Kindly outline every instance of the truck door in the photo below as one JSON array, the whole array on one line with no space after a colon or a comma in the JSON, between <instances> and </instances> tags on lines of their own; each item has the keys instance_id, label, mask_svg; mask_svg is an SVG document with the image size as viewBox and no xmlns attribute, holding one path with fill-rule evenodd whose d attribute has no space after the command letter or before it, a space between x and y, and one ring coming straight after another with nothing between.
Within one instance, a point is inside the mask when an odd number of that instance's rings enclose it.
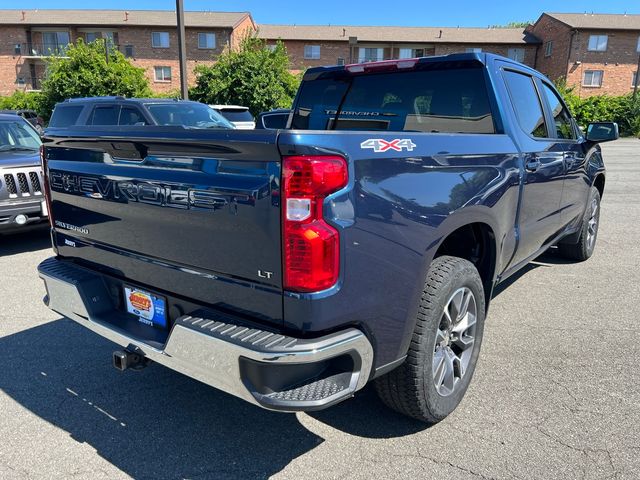
<instances>
[{"instance_id":1,"label":"truck door","mask_svg":"<svg viewBox=\"0 0 640 480\"><path fill-rule=\"evenodd\" d=\"M517 250L512 261L514 265L530 257L555 237L561 227L561 212L560 205L564 172L564 152L557 142L545 119L544 111L537 87L532 76L519 71L504 69L503 74L515 114L516 121L521 131L517 132L524 165L523 188L518 221L519 231L519 241Z\"/></svg>"},{"instance_id":2,"label":"truck door","mask_svg":"<svg viewBox=\"0 0 640 480\"><path fill-rule=\"evenodd\" d=\"M556 138L556 148L563 151L565 166L565 175L563 185L561 203L561 220L562 226L572 224L582 217L590 189L590 181L587 175L586 162L586 152L584 146L584 141L578 134L577 129L568 110L554 88L542 80L538 80L540 90L543 94L543 98L547 102L549 115L549 122Z\"/></svg>"}]
</instances>

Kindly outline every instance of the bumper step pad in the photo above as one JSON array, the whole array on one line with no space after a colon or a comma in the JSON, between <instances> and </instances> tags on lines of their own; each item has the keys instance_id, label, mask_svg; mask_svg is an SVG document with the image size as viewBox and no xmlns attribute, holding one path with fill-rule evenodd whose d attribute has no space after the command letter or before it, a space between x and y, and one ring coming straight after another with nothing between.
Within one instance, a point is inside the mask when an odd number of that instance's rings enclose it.
<instances>
[{"instance_id":1,"label":"bumper step pad","mask_svg":"<svg viewBox=\"0 0 640 480\"><path fill-rule=\"evenodd\" d=\"M128 314L117 309L108 293L105 278L99 273L58 258L50 258L39 264L38 271L47 288L46 304L53 310L127 349L197 380L267 409L283 411L320 410L348 398L365 385L369 378L373 362L373 348L364 333L354 327L315 338L299 338L261 329L242 320L222 312L203 310L176 318L166 340L162 342L153 342L135 335L124 323L118 324L117 319Z\"/></svg>"}]
</instances>

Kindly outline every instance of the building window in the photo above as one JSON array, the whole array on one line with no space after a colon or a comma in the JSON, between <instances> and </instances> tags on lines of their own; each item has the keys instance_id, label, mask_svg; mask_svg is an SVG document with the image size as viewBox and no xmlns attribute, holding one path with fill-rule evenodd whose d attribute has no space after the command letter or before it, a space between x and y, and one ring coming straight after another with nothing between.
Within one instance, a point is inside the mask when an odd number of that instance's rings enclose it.
<instances>
[{"instance_id":1,"label":"building window","mask_svg":"<svg viewBox=\"0 0 640 480\"><path fill-rule=\"evenodd\" d=\"M470 47L465 49L465 51L468 53L480 53L482 52L482 48L476 47Z\"/></svg>"},{"instance_id":2,"label":"building window","mask_svg":"<svg viewBox=\"0 0 640 480\"><path fill-rule=\"evenodd\" d=\"M134 46L132 45L125 45L124 50L125 57L128 58L134 57Z\"/></svg>"},{"instance_id":3,"label":"building window","mask_svg":"<svg viewBox=\"0 0 640 480\"><path fill-rule=\"evenodd\" d=\"M508 58L509 58L515 61L522 63L524 62L525 54L525 49L523 48L509 48L508 51Z\"/></svg>"},{"instance_id":4,"label":"building window","mask_svg":"<svg viewBox=\"0 0 640 480\"><path fill-rule=\"evenodd\" d=\"M421 48L399 48L399 59L404 59L424 57L425 55L425 50Z\"/></svg>"},{"instance_id":5,"label":"building window","mask_svg":"<svg viewBox=\"0 0 640 480\"><path fill-rule=\"evenodd\" d=\"M59 55L64 54L68 45L70 44L70 36L68 31L61 31L57 32L53 31L47 31L42 33L43 44L42 47L43 49L42 54L47 55Z\"/></svg>"},{"instance_id":6,"label":"building window","mask_svg":"<svg viewBox=\"0 0 640 480\"><path fill-rule=\"evenodd\" d=\"M100 32L87 32L85 35L85 37L86 43L89 43L93 42L98 39L102 37L101 36Z\"/></svg>"},{"instance_id":7,"label":"building window","mask_svg":"<svg viewBox=\"0 0 640 480\"><path fill-rule=\"evenodd\" d=\"M631 86L634 87L635 87L638 81L638 72L636 71L632 73L632 82Z\"/></svg>"},{"instance_id":8,"label":"building window","mask_svg":"<svg viewBox=\"0 0 640 480\"><path fill-rule=\"evenodd\" d=\"M549 57L552 55L553 47L553 41L550 41L545 44L545 48L544 55L545 57Z\"/></svg>"},{"instance_id":9,"label":"building window","mask_svg":"<svg viewBox=\"0 0 640 480\"><path fill-rule=\"evenodd\" d=\"M270 45L266 45L265 47L268 51L273 52L276 50L277 46L276 44L268 44Z\"/></svg>"},{"instance_id":10,"label":"building window","mask_svg":"<svg viewBox=\"0 0 640 480\"><path fill-rule=\"evenodd\" d=\"M608 35L590 35L588 43L588 51L606 51L607 47L608 39Z\"/></svg>"},{"instance_id":11,"label":"building window","mask_svg":"<svg viewBox=\"0 0 640 480\"><path fill-rule=\"evenodd\" d=\"M214 33L198 33L198 49L216 49L216 38Z\"/></svg>"},{"instance_id":12,"label":"building window","mask_svg":"<svg viewBox=\"0 0 640 480\"><path fill-rule=\"evenodd\" d=\"M583 86L588 87L602 87L603 71L601 70L585 70L583 78Z\"/></svg>"},{"instance_id":13,"label":"building window","mask_svg":"<svg viewBox=\"0 0 640 480\"><path fill-rule=\"evenodd\" d=\"M338 57L337 60L337 64L338 66L342 66L345 65L345 59L341 57Z\"/></svg>"},{"instance_id":14,"label":"building window","mask_svg":"<svg viewBox=\"0 0 640 480\"><path fill-rule=\"evenodd\" d=\"M23 77L17 77L16 82L16 84L21 85L21 86L26 84L25 78Z\"/></svg>"},{"instance_id":15,"label":"building window","mask_svg":"<svg viewBox=\"0 0 640 480\"><path fill-rule=\"evenodd\" d=\"M171 67L165 66L155 66L154 69L154 78L156 82L171 82Z\"/></svg>"},{"instance_id":16,"label":"building window","mask_svg":"<svg viewBox=\"0 0 640 480\"><path fill-rule=\"evenodd\" d=\"M14 55L21 55L21 50L22 52L21 45L22 44L15 44L14 47Z\"/></svg>"},{"instance_id":17,"label":"building window","mask_svg":"<svg viewBox=\"0 0 640 480\"><path fill-rule=\"evenodd\" d=\"M358 60L360 63L369 62L379 61L383 60L384 52L383 48L359 48Z\"/></svg>"},{"instance_id":18,"label":"building window","mask_svg":"<svg viewBox=\"0 0 640 480\"><path fill-rule=\"evenodd\" d=\"M320 59L320 46L318 45L305 45L304 48L304 59Z\"/></svg>"},{"instance_id":19,"label":"building window","mask_svg":"<svg viewBox=\"0 0 640 480\"><path fill-rule=\"evenodd\" d=\"M152 32L152 48L169 48L170 44L169 39L169 32Z\"/></svg>"},{"instance_id":20,"label":"building window","mask_svg":"<svg viewBox=\"0 0 640 480\"><path fill-rule=\"evenodd\" d=\"M636 50L636 52L640 53L640 36L638 39Z\"/></svg>"}]
</instances>

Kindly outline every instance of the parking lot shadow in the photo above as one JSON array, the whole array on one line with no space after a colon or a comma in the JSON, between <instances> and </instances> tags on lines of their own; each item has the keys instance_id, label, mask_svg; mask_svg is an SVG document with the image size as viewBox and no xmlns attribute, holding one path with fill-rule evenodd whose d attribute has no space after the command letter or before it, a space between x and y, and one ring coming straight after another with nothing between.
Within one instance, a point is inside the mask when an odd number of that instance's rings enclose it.
<instances>
[{"instance_id":1,"label":"parking lot shadow","mask_svg":"<svg viewBox=\"0 0 640 480\"><path fill-rule=\"evenodd\" d=\"M51 247L51 239L46 225L41 227L31 228L27 231L18 233L8 234L0 234L0 257L10 255L40 250Z\"/></svg>"},{"instance_id":2,"label":"parking lot shadow","mask_svg":"<svg viewBox=\"0 0 640 480\"><path fill-rule=\"evenodd\" d=\"M135 478L267 478L280 471L294 459L321 444L325 440L306 429L294 415L268 412L154 363L140 372L119 372L111 366L111 355L116 346L69 320L61 319L0 338L0 361L2 365L0 389L21 405L48 422L66 431L78 442L86 442L118 469ZM318 420L354 434L377 437L404 435L426 427L405 419L385 409L369 389L362 395L328 411L314 414Z\"/></svg>"}]
</instances>

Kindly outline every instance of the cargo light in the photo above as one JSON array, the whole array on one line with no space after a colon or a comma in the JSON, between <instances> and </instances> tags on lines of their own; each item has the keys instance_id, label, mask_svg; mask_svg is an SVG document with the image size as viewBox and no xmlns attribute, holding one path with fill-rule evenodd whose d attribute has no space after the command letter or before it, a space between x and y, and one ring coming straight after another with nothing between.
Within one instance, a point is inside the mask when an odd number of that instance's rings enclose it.
<instances>
[{"instance_id":1,"label":"cargo light","mask_svg":"<svg viewBox=\"0 0 640 480\"><path fill-rule=\"evenodd\" d=\"M362 73L366 71L391 71L397 69L410 69L415 67L418 62L417 58L412 59L390 60L346 65L346 70L351 73Z\"/></svg>"},{"instance_id":2,"label":"cargo light","mask_svg":"<svg viewBox=\"0 0 640 480\"><path fill-rule=\"evenodd\" d=\"M308 292L323 290L332 286L338 281L340 260L340 243L339 232L323 219L323 202L326 197L347 185L348 179L348 171L346 159L338 156L290 156L283 159L283 216L283 256L284 288L291 291Z\"/></svg>"}]
</instances>

